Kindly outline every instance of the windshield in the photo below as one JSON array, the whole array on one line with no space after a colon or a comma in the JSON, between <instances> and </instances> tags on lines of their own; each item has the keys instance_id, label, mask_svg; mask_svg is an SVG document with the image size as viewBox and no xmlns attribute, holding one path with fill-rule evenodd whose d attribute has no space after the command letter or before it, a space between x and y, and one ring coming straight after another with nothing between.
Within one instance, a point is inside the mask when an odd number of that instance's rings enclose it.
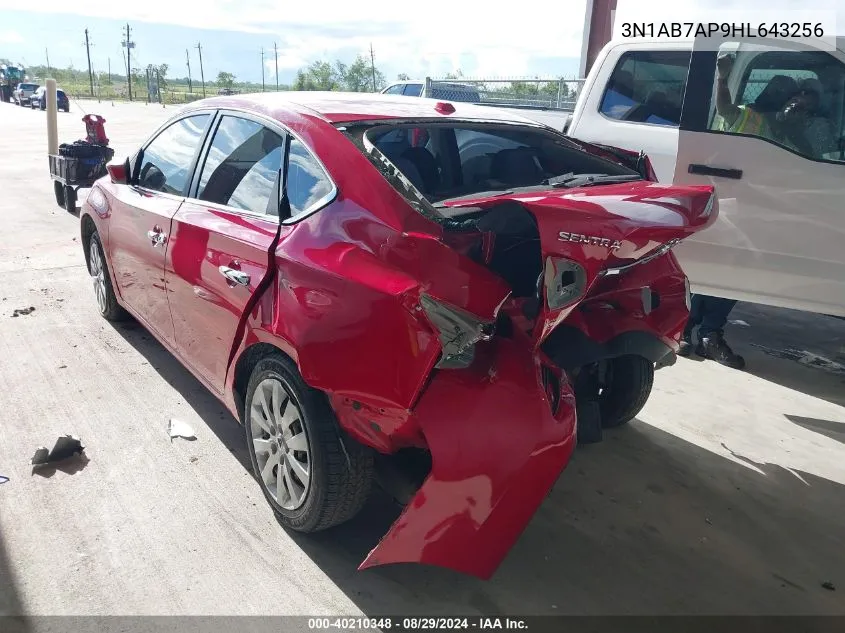
<instances>
[{"instance_id":1,"label":"windshield","mask_svg":"<svg viewBox=\"0 0 845 633\"><path fill-rule=\"evenodd\" d=\"M574 146L562 136L550 130L519 125L481 124L466 122L450 123L375 125L364 136L433 204L482 193L496 193L536 187L545 188L560 186L594 186L620 180L640 179L639 174L620 165L592 155ZM590 179L576 177L590 174Z\"/></svg>"},{"instance_id":2,"label":"windshield","mask_svg":"<svg viewBox=\"0 0 845 633\"><path fill-rule=\"evenodd\" d=\"M38 84L34 84L22 83L19 87L23 90L34 90L38 88Z\"/></svg>"}]
</instances>

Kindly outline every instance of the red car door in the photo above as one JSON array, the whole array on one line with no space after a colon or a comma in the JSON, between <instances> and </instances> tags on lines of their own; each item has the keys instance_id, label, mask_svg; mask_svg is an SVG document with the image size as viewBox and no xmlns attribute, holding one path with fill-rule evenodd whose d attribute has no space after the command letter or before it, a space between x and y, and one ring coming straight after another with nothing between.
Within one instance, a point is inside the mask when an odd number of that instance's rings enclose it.
<instances>
[{"instance_id":1,"label":"red car door","mask_svg":"<svg viewBox=\"0 0 845 633\"><path fill-rule=\"evenodd\" d=\"M224 114L218 118L191 188L191 195L181 206L173 219L165 273L167 292L175 330L175 345L182 358L215 389L222 392L229 358L238 325L265 277L269 274L270 251L274 248L280 228L278 217L279 175L284 154L285 132L268 128L269 124L245 114Z\"/></svg>"},{"instance_id":2,"label":"red car door","mask_svg":"<svg viewBox=\"0 0 845 633\"><path fill-rule=\"evenodd\" d=\"M146 325L167 342L172 342L174 331L165 290L164 275L165 256L168 249L172 218L182 204L206 130L212 118L211 113L201 113L179 119L160 130L144 148L138 158L138 178L131 185L115 187L114 210L109 223L108 245L109 257L120 296L128 306Z\"/></svg>"}]
</instances>

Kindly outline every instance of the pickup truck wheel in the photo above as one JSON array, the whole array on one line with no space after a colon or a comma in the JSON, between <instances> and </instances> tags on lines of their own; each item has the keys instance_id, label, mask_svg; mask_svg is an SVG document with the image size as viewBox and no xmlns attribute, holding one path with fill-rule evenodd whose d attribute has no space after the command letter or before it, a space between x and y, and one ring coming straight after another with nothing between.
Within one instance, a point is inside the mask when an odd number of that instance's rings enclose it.
<instances>
[{"instance_id":1,"label":"pickup truck wheel","mask_svg":"<svg viewBox=\"0 0 845 633\"><path fill-rule=\"evenodd\" d=\"M604 387L599 397L599 402L603 428L614 428L625 424L634 418L644 406L650 395L652 389L654 376L654 364L644 357L633 355L625 355L607 361L605 370Z\"/></svg>"},{"instance_id":2,"label":"pickup truck wheel","mask_svg":"<svg viewBox=\"0 0 845 633\"><path fill-rule=\"evenodd\" d=\"M267 501L284 527L301 532L312 532L329 528L350 519L362 508L370 493L373 477L373 453L343 433L324 394L306 385L294 363L282 354L273 354L259 361L252 372L247 388L243 420L247 446L255 476Z\"/></svg>"}]
</instances>

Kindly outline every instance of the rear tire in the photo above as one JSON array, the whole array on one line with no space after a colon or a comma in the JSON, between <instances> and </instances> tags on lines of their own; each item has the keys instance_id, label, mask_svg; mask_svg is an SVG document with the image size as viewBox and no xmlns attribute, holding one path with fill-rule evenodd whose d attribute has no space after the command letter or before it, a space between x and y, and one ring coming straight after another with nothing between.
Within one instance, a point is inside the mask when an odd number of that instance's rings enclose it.
<instances>
[{"instance_id":1,"label":"rear tire","mask_svg":"<svg viewBox=\"0 0 845 633\"><path fill-rule=\"evenodd\" d=\"M259 361L252 372L246 392L243 424L254 475L265 497L283 526L299 532L313 532L329 528L351 519L364 506L372 486L374 461L372 451L349 437L340 429L333 411L323 393L308 386L291 360L280 354L273 354Z\"/></svg>"},{"instance_id":2,"label":"rear tire","mask_svg":"<svg viewBox=\"0 0 845 633\"><path fill-rule=\"evenodd\" d=\"M603 428L614 428L625 424L634 418L642 409L649 397L652 389L654 376L654 364L644 357L633 355L624 355L608 361L607 371L609 378L605 387L599 398Z\"/></svg>"},{"instance_id":3,"label":"rear tire","mask_svg":"<svg viewBox=\"0 0 845 633\"><path fill-rule=\"evenodd\" d=\"M55 199L58 206L65 208L65 190L64 186L61 182L57 181L53 181Z\"/></svg>"},{"instance_id":4,"label":"rear tire","mask_svg":"<svg viewBox=\"0 0 845 633\"><path fill-rule=\"evenodd\" d=\"M70 186L66 186L64 190L64 207L68 212L75 213L76 211L77 193L75 189Z\"/></svg>"}]
</instances>

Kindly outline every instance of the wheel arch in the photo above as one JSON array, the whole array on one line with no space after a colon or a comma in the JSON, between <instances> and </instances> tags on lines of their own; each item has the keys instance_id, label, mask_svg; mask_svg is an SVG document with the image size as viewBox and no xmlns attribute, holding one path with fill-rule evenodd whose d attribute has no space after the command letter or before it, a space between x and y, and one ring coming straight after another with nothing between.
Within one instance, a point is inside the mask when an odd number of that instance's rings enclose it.
<instances>
[{"instance_id":1,"label":"wheel arch","mask_svg":"<svg viewBox=\"0 0 845 633\"><path fill-rule=\"evenodd\" d=\"M236 360L232 372L232 381L231 394L238 422L243 424L246 392L251 374L255 367L262 359L275 354L281 355L293 361L298 366L296 359L286 352L279 346L267 341L257 341L244 348Z\"/></svg>"},{"instance_id":2,"label":"wheel arch","mask_svg":"<svg viewBox=\"0 0 845 633\"><path fill-rule=\"evenodd\" d=\"M91 237L96 230L97 232L97 227L92 217L87 213L83 212L80 218L80 231L81 243L85 260L86 267L90 272L90 252L89 250Z\"/></svg>"}]
</instances>

